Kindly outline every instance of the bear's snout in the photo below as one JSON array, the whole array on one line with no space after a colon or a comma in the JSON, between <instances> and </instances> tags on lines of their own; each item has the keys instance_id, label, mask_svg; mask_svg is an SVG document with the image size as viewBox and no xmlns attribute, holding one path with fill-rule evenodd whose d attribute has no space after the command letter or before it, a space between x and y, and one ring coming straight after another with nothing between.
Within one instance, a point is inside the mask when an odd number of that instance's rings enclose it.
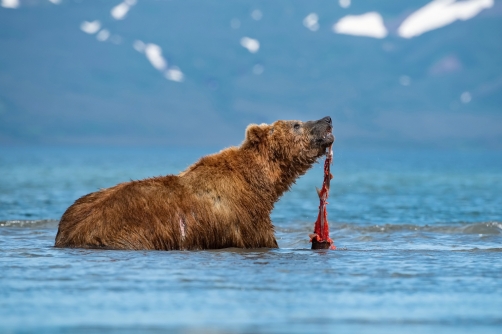
<instances>
[{"instance_id":1,"label":"bear's snout","mask_svg":"<svg viewBox=\"0 0 502 334\"><path fill-rule=\"evenodd\" d=\"M323 121L331 125L332 125L332 120L330 116L327 116L322 119L320 120Z\"/></svg>"},{"instance_id":2,"label":"bear's snout","mask_svg":"<svg viewBox=\"0 0 502 334\"><path fill-rule=\"evenodd\" d=\"M311 133L314 145L321 148L325 148L333 143L335 139L332 133L333 126L332 125L332 120L330 116L327 116L323 118L315 121L308 122L311 129L310 133Z\"/></svg>"}]
</instances>

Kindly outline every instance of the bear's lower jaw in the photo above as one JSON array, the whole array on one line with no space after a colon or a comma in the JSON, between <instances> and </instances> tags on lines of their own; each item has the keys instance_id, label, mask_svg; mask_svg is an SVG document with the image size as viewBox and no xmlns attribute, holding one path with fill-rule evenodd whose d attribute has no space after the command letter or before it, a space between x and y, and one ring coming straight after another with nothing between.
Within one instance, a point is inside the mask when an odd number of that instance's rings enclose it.
<instances>
[{"instance_id":1,"label":"bear's lower jaw","mask_svg":"<svg viewBox=\"0 0 502 334\"><path fill-rule=\"evenodd\" d=\"M334 144L333 143L335 140L335 138L331 131L326 134L325 139L328 143L328 145Z\"/></svg>"},{"instance_id":2,"label":"bear's lower jaw","mask_svg":"<svg viewBox=\"0 0 502 334\"><path fill-rule=\"evenodd\" d=\"M327 132L325 136L322 139L322 144L320 144L326 148L327 148L333 144L335 140L335 138L334 136L331 132Z\"/></svg>"},{"instance_id":3,"label":"bear's lower jaw","mask_svg":"<svg viewBox=\"0 0 502 334\"><path fill-rule=\"evenodd\" d=\"M335 139L335 138L331 130L333 128L329 127L321 136L320 134L315 137L314 138L314 145L316 145L320 146L324 148L328 147L334 143Z\"/></svg>"},{"instance_id":4,"label":"bear's lower jaw","mask_svg":"<svg viewBox=\"0 0 502 334\"><path fill-rule=\"evenodd\" d=\"M309 164L313 164L318 162L318 159L327 154L328 152L329 145L327 146L319 146L311 148L306 155Z\"/></svg>"},{"instance_id":5,"label":"bear's lower jaw","mask_svg":"<svg viewBox=\"0 0 502 334\"><path fill-rule=\"evenodd\" d=\"M320 157L328 153L328 150L335 140L335 138L332 133L327 133L326 135L321 138L316 139L312 144L313 148L317 150L318 152L316 157Z\"/></svg>"}]
</instances>

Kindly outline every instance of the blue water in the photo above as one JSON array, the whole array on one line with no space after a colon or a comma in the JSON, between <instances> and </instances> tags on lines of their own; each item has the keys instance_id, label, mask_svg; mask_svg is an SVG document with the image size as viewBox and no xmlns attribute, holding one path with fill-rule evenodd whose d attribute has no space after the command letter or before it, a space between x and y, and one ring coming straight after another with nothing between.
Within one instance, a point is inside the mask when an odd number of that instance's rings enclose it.
<instances>
[{"instance_id":1,"label":"blue water","mask_svg":"<svg viewBox=\"0 0 502 334\"><path fill-rule=\"evenodd\" d=\"M215 151L208 149L167 149L1 148L0 156L0 332L166 332L256 333L260 332L302 333L306 332L439 333L499 333L502 325L502 151L363 150L335 149L332 188L327 212L338 251L311 251L308 237L317 214L316 187L322 182L322 164L318 164L283 197L272 214L280 249L239 250L233 249L192 252L126 251L53 249L58 218L73 201L84 194L128 180L179 172L200 156Z\"/></svg>"}]
</instances>

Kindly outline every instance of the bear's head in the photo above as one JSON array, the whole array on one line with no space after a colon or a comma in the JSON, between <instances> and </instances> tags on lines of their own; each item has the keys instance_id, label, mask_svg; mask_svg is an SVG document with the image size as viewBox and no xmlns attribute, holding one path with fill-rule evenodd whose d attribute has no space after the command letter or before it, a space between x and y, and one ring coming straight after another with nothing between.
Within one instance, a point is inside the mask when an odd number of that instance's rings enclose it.
<instances>
[{"instance_id":1,"label":"bear's head","mask_svg":"<svg viewBox=\"0 0 502 334\"><path fill-rule=\"evenodd\" d=\"M318 158L326 153L326 149L333 143L335 139L332 133L332 122L330 117L325 117L319 120L306 122L279 120L272 124L263 124L259 125L253 124L249 125L246 131L246 138L243 144L243 147L256 149L268 159L287 165L297 165L300 169L309 168Z\"/></svg>"}]
</instances>

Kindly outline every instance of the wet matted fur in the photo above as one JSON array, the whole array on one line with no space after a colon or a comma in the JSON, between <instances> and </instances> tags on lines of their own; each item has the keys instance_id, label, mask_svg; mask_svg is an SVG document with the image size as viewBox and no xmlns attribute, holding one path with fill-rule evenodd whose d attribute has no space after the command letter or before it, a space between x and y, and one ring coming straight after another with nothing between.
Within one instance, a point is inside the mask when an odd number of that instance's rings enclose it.
<instances>
[{"instance_id":1,"label":"wet matted fur","mask_svg":"<svg viewBox=\"0 0 502 334\"><path fill-rule=\"evenodd\" d=\"M234 247L242 248L277 247L270 215L276 202L291 185L312 166L334 140L330 118L326 117L320 120L307 122L281 120L272 124L250 125L246 130L246 138L240 147L231 147L213 155L205 156L178 175L171 175L124 183L83 196L67 209L60 221L55 243L56 247L124 249L189 250Z\"/></svg>"}]
</instances>

